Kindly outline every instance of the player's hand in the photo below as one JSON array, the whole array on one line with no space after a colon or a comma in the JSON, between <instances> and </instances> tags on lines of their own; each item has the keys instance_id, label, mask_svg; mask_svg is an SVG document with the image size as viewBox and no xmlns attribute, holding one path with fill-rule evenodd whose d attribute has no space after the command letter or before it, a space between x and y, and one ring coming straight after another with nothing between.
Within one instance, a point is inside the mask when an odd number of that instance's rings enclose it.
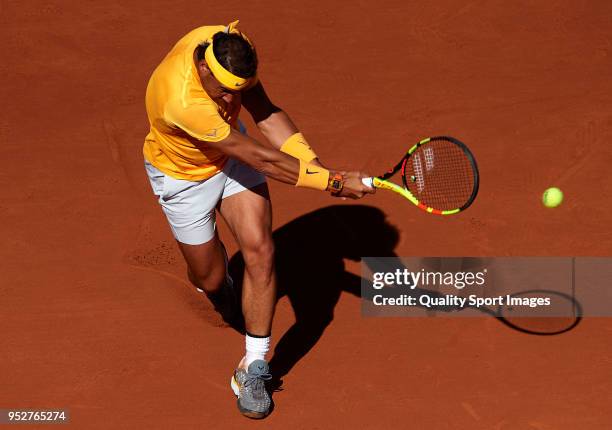
<instances>
[{"instance_id":1,"label":"player's hand","mask_svg":"<svg viewBox=\"0 0 612 430\"><path fill-rule=\"evenodd\" d=\"M344 179L343 189L335 196L343 198L359 199L363 197L367 194L371 194L375 193L375 189L367 186L363 184L362 179L371 176L365 173L357 171L351 171L347 172L342 172Z\"/></svg>"}]
</instances>

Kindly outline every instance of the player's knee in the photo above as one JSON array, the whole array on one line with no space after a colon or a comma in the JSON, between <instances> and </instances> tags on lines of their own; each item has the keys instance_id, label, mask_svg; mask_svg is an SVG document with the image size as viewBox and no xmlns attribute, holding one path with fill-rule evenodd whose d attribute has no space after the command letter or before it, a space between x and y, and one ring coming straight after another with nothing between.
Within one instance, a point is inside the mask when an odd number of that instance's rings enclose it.
<instances>
[{"instance_id":1,"label":"player's knee","mask_svg":"<svg viewBox=\"0 0 612 430\"><path fill-rule=\"evenodd\" d=\"M247 270L267 273L271 273L274 265L274 244L271 237L262 235L251 240L243 244L241 252L242 251Z\"/></svg>"},{"instance_id":2,"label":"player's knee","mask_svg":"<svg viewBox=\"0 0 612 430\"><path fill-rule=\"evenodd\" d=\"M188 268L188 276L192 284L198 288L207 291L213 291L217 289L221 286L224 281L225 275L225 271L218 270L212 271L207 271L195 272Z\"/></svg>"}]
</instances>

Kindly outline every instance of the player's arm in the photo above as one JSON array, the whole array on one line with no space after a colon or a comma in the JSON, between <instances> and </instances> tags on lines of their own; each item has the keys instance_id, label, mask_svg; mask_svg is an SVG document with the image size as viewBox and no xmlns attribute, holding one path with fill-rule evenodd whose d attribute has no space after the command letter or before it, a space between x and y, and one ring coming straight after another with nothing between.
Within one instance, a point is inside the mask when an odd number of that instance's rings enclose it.
<instances>
[{"instance_id":1,"label":"player's arm","mask_svg":"<svg viewBox=\"0 0 612 430\"><path fill-rule=\"evenodd\" d=\"M223 140L216 142L204 142L203 144L209 148L215 149L225 154L231 158L237 159L270 177L279 181L289 184L296 184L299 176L300 163L297 159L275 149L263 145L250 137L232 129L229 135Z\"/></svg>"},{"instance_id":2,"label":"player's arm","mask_svg":"<svg viewBox=\"0 0 612 430\"><path fill-rule=\"evenodd\" d=\"M329 179L334 177L339 171L325 169L320 166L297 159L278 150L264 145L257 141L233 129L226 138L217 142L206 142L207 147L220 151L232 158L237 159L272 178L285 183L303 187L321 190L330 190ZM370 189L362 184L361 179L363 175L359 172L349 172L343 174L343 188L338 195L342 197L359 198L363 197L365 193L372 193Z\"/></svg>"},{"instance_id":3,"label":"player's arm","mask_svg":"<svg viewBox=\"0 0 612 430\"><path fill-rule=\"evenodd\" d=\"M242 93L242 104L252 116L260 131L270 143L276 148L294 157L321 166L320 161L305 139L287 113L272 103L265 91L260 81L254 87Z\"/></svg>"},{"instance_id":4,"label":"player's arm","mask_svg":"<svg viewBox=\"0 0 612 430\"><path fill-rule=\"evenodd\" d=\"M308 188L327 190L330 184L330 178L334 178L337 172L297 158L280 151L275 148L266 146L255 140L232 129L219 116L215 106L204 100L200 102L184 106L180 100L174 100L165 107L165 118L171 126L177 127L198 141L197 145L217 150L232 158L239 160L272 178L282 182ZM350 172L342 177L343 188L339 195L354 198L360 198L367 192L372 192L361 183L361 178L359 172Z\"/></svg>"}]
</instances>

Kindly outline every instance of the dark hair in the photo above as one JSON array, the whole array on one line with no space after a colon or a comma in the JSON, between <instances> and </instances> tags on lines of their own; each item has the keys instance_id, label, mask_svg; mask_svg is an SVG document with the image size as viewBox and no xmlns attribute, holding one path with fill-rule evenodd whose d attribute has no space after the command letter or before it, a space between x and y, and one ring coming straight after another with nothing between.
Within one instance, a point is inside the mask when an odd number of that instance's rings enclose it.
<instances>
[{"instance_id":1,"label":"dark hair","mask_svg":"<svg viewBox=\"0 0 612 430\"><path fill-rule=\"evenodd\" d=\"M215 57L224 68L237 76L244 78L250 78L256 75L258 61L255 49L240 34L219 32L213 36L214 52ZM210 43L202 43L196 49L196 57L199 62L204 58L205 51Z\"/></svg>"}]
</instances>

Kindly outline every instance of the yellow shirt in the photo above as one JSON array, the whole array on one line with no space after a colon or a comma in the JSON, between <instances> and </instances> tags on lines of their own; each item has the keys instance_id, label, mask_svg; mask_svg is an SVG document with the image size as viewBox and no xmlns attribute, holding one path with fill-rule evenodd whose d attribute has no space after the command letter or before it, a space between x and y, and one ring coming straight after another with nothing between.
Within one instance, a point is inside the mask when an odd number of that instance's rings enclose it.
<instances>
[{"instance_id":1,"label":"yellow shirt","mask_svg":"<svg viewBox=\"0 0 612 430\"><path fill-rule=\"evenodd\" d=\"M217 32L225 30L225 26L206 26L195 29L179 40L153 73L148 84L146 94L146 108L151 130L146 137L143 149L144 157L159 170L175 178L196 181L208 178L221 171L228 157L218 151L207 148L206 142L217 142L229 136L231 124L235 124L240 108L240 97L235 97L231 106L215 103L203 89L197 71L193 56L196 47Z\"/></svg>"}]
</instances>

